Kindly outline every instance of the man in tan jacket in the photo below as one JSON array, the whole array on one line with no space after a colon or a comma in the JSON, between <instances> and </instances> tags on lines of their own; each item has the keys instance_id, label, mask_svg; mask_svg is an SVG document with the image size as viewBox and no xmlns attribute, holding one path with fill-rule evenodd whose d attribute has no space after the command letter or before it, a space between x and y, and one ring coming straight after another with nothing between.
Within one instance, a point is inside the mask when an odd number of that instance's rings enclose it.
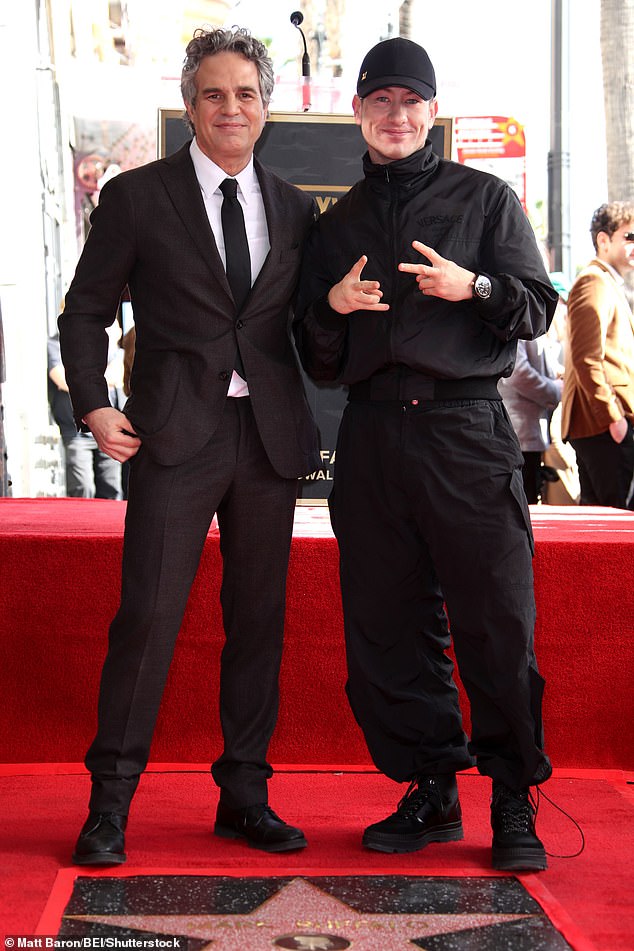
<instances>
[{"instance_id":1,"label":"man in tan jacket","mask_svg":"<svg viewBox=\"0 0 634 951\"><path fill-rule=\"evenodd\" d=\"M562 435L569 440L576 452L581 486L580 504L634 509L634 319L626 294L624 277L634 266L634 203L615 201L601 206L594 214L590 230L597 256L577 276L568 300L569 341L562 406Z\"/></svg>"}]
</instances>

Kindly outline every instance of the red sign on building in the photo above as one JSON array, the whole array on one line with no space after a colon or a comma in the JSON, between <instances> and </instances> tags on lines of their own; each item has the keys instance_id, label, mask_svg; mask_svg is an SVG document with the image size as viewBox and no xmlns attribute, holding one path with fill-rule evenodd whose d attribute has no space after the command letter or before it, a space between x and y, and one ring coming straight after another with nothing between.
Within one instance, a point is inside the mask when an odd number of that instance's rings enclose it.
<instances>
[{"instance_id":1,"label":"red sign on building","mask_svg":"<svg viewBox=\"0 0 634 951\"><path fill-rule=\"evenodd\" d=\"M523 126L513 118L496 116L485 116L481 117L456 117L454 121L454 139L457 159L460 163L492 173L507 182L516 192L522 204L526 210L526 163L525 138Z\"/></svg>"}]
</instances>

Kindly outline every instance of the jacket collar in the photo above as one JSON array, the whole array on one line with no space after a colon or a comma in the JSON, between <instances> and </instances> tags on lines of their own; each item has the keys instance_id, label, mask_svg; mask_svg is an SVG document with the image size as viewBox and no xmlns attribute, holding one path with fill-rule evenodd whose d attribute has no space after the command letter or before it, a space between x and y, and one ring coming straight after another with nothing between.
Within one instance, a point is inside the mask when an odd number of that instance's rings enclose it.
<instances>
[{"instance_id":1,"label":"jacket collar","mask_svg":"<svg viewBox=\"0 0 634 951\"><path fill-rule=\"evenodd\" d=\"M157 162L157 168L171 199L173 205L202 255L215 275L225 286L228 296L230 296L229 287L220 256L217 250L205 208L201 190L190 154L190 143L188 142L177 151L163 160Z\"/></svg>"},{"instance_id":2,"label":"jacket collar","mask_svg":"<svg viewBox=\"0 0 634 951\"><path fill-rule=\"evenodd\" d=\"M592 263L612 276L612 277L619 286L624 286L625 282L624 278L620 275L618 271L605 261L597 257L593 261Z\"/></svg>"},{"instance_id":3,"label":"jacket collar","mask_svg":"<svg viewBox=\"0 0 634 951\"><path fill-rule=\"evenodd\" d=\"M373 185L394 183L406 189L417 186L434 174L439 164L439 156L433 152L431 143L429 139L424 146L407 157L385 164L375 164L371 160L367 151L363 158L363 168L365 177Z\"/></svg>"}]
</instances>

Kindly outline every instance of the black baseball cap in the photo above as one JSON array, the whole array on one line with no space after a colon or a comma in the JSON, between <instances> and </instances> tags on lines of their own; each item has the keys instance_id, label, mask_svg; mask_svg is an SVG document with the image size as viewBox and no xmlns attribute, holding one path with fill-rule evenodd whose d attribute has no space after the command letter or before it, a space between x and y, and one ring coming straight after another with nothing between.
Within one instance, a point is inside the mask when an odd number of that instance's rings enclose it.
<instances>
[{"instance_id":1,"label":"black baseball cap","mask_svg":"<svg viewBox=\"0 0 634 951\"><path fill-rule=\"evenodd\" d=\"M367 53L361 65L357 86L357 93L362 99L377 89L395 86L409 88L426 100L432 99L436 94L436 81L434 69L427 52L415 42L401 37L396 37L378 43Z\"/></svg>"}]
</instances>

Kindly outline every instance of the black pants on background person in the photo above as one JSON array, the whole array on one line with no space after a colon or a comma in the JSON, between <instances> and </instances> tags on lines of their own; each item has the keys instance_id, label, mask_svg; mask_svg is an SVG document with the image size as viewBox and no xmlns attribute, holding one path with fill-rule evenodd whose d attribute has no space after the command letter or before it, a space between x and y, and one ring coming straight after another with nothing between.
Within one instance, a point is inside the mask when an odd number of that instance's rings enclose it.
<instances>
[{"instance_id":1,"label":"black pants on background person","mask_svg":"<svg viewBox=\"0 0 634 951\"><path fill-rule=\"evenodd\" d=\"M525 451L523 454L524 463L522 469L523 485L528 504L537 504L541 498L542 476L541 470L542 462L542 452Z\"/></svg>"},{"instance_id":2,"label":"black pants on background person","mask_svg":"<svg viewBox=\"0 0 634 951\"><path fill-rule=\"evenodd\" d=\"M333 526L339 542L349 675L347 693L377 768L400 783L421 774L449 774L477 764L480 772L517 790L546 778L551 768L543 753L541 710L543 681L537 670L533 646L535 611L532 565L533 538L521 477L522 454L501 400L469 400L439 402L351 401L345 409L339 436L334 488L330 501ZM459 670L471 704L472 736L468 746L463 732L452 664L444 652L450 642L443 602L447 607Z\"/></svg>"},{"instance_id":3,"label":"black pants on background person","mask_svg":"<svg viewBox=\"0 0 634 951\"><path fill-rule=\"evenodd\" d=\"M634 510L634 426L628 421L628 431L622 443L616 443L608 432L588 437L569 440L576 454L581 490L580 505L606 506Z\"/></svg>"},{"instance_id":4,"label":"black pants on background person","mask_svg":"<svg viewBox=\"0 0 634 951\"><path fill-rule=\"evenodd\" d=\"M273 773L265 757L278 710L278 679L282 648L286 581L298 480L282 478L274 472L262 446L248 398L228 399L219 429L203 450L179 466L158 466L142 448L131 462L122 575L122 601L110 629L109 646L100 688L98 733L85 759L92 778L91 811L126 815L140 776L146 764L164 685L190 590L212 518L217 511L223 567L221 598L226 638L221 664L220 707L225 749L212 767L213 778L221 788L221 800L232 809L268 801L267 780Z\"/></svg>"},{"instance_id":5,"label":"black pants on background person","mask_svg":"<svg viewBox=\"0 0 634 951\"><path fill-rule=\"evenodd\" d=\"M606 505L613 508L634 510L634 426L629 421L627 433L622 443L615 442L609 432L601 433L597 436L587 436L583 439L571 439L570 443L577 456L577 464L581 489L580 505Z\"/></svg>"}]
</instances>

